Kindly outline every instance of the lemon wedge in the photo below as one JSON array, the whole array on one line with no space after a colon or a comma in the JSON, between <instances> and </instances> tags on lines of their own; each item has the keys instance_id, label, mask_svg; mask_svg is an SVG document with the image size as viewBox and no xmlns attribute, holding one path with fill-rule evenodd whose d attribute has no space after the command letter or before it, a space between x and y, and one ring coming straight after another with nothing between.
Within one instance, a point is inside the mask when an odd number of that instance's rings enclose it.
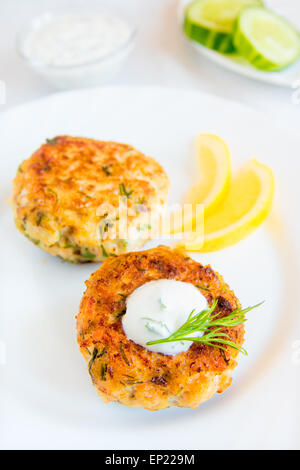
<instances>
[{"instance_id":1,"label":"lemon wedge","mask_svg":"<svg viewBox=\"0 0 300 470\"><path fill-rule=\"evenodd\" d=\"M187 251L196 251L207 252L216 251L232 245L238 242L252 233L266 218L271 208L274 192L274 177L271 169L257 161L256 159L252 159L240 170L232 180L227 195L211 215L204 217L204 237L203 234L203 227L199 227L194 235L194 240L186 241L186 235L183 241L179 243L179 248L184 246Z\"/></svg>"},{"instance_id":2,"label":"lemon wedge","mask_svg":"<svg viewBox=\"0 0 300 470\"><path fill-rule=\"evenodd\" d=\"M200 175L199 181L188 191L183 200L183 204L192 204L194 208L192 212L185 213L184 220L178 212L173 214L171 226L171 233L177 233L182 231L184 225L185 230L191 229L195 218L196 208L197 204L202 204L205 215L211 214L228 192L231 176L231 161L230 152L227 145L220 137L210 134L199 134L196 139L197 163Z\"/></svg>"},{"instance_id":3,"label":"lemon wedge","mask_svg":"<svg viewBox=\"0 0 300 470\"><path fill-rule=\"evenodd\" d=\"M199 134L196 140L197 162L200 174L200 180L189 190L184 199L184 203L201 204L204 206L205 215L211 213L224 197L228 190L231 177L231 161L230 152L226 143L219 137L215 135L205 134Z\"/></svg>"}]
</instances>

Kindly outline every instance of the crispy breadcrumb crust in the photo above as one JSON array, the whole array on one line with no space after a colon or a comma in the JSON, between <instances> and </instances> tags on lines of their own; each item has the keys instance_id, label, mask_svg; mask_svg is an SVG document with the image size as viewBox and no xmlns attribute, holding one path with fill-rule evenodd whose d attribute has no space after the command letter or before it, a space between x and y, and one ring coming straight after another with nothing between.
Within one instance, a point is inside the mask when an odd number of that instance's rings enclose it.
<instances>
[{"instance_id":1,"label":"crispy breadcrumb crust","mask_svg":"<svg viewBox=\"0 0 300 470\"><path fill-rule=\"evenodd\" d=\"M59 136L49 140L20 165L13 183L13 194L12 203L17 228L34 243L49 253L60 257L71 262L101 261L108 255L127 252L142 246L148 238L140 229L147 220L154 207L162 205L166 202L169 185L168 177L161 166L152 158L146 156L129 145L112 142L105 142L81 137ZM128 209L128 225L135 233L124 240L117 237L119 199L124 193Z\"/></svg>"},{"instance_id":2,"label":"crispy breadcrumb crust","mask_svg":"<svg viewBox=\"0 0 300 470\"><path fill-rule=\"evenodd\" d=\"M214 299L218 299L217 310L224 317L241 305L238 300L220 275L214 272L210 266L203 266L179 251L162 246L154 249L121 255L113 259L107 259L86 283L87 289L82 299L77 320L77 334L80 349L88 363L89 373L98 392L105 402L112 401L135 407L143 407L149 410L158 410L172 406L195 408L215 394L223 391L231 384L231 373L237 364L238 351L227 346L226 351L199 343L193 343L188 351L174 356L152 352L128 339L125 334L122 325L122 317L126 311L126 298L137 288L147 282L160 279L171 279L190 283L198 287L211 305ZM244 325L223 330L239 345L243 345L244 337Z\"/></svg>"}]
</instances>

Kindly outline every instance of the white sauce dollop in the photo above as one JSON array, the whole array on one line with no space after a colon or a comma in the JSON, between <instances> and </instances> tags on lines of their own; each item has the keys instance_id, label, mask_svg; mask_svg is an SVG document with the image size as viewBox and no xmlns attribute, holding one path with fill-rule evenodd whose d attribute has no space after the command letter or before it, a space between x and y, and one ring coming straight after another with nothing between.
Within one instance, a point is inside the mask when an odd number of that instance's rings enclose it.
<instances>
[{"instance_id":1,"label":"white sauce dollop","mask_svg":"<svg viewBox=\"0 0 300 470\"><path fill-rule=\"evenodd\" d=\"M127 299L127 308L122 320L125 333L129 339L151 351L158 352L168 355L174 355L188 350L192 343L189 341L179 341L154 345L146 345L147 342L165 338L169 336L185 323L190 314L194 309L196 314L209 307L207 301L199 289L189 283L172 280L163 279L149 282L136 289ZM202 336L202 332L192 336Z\"/></svg>"},{"instance_id":2,"label":"white sauce dollop","mask_svg":"<svg viewBox=\"0 0 300 470\"><path fill-rule=\"evenodd\" d=\"M73 14L51 19L38 27L31 30L25 39L23 49L25 56L35 62L50 66L78 66L89 62L98 60L111 53L127 42L131 34L131 29L125 22L117 18L101 14L89 15L77 15Z\"/></svg>"}]
</instances>

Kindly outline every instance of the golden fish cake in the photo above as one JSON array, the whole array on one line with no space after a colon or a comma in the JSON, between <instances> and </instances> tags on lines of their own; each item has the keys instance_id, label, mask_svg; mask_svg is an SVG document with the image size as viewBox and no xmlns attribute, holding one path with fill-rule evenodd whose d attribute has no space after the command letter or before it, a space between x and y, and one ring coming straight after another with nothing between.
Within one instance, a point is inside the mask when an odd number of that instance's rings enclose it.
<instances>
[{"instance_id":1,"label":"golden fish cake","mask_svg":"<svg viewBox=\"0 0 300 470\"><path fill-rule=\"evenodd\" d=\"M228 346L223 349L201 343L192 343L188 350L175 355L168 355L151 351L127 338L123 328L122 318L126 313L126 299L138 288L149 282L164 279L175 280L189 283L201 290L209 305L218 300L215 312L222 317L228 315L240 306L239 301L220 275L212 270L211 266L204 266L176 250L161 246L150 250L124 254L106 260L86 283L86 291L82 299L77 320L77 336L80 349L88 364L88 370L93 383L104 402L115 402L134 407L142 407L153 411L174 406L195 408L215 394L222 392L231 384L231 374L237 364L238 351ZM244 324L224 329L232 341L241 346L244 340Z\"/></svg>"},{"instance_id":2,"label":"golden fish cake","mask_svg":"<svg viewBox=\"0 0 300 470\"><path fill-rule=\"evenodd\" d=\"M13 207L16 226L27 238L47 252L74 263L90 261L100 261L107 257L138 248L146 242L148 236L140 229L146 227L150 212L165 204L169 187L169 180L161 165L154 160L128 145L114 142L104 142L86 138L66 136L59 136L49 140L20 165L13 183ZM120 199L126 200L128 224L131 235L126 238L120 238L118 210Z\"/></svg>"}]
</instances>

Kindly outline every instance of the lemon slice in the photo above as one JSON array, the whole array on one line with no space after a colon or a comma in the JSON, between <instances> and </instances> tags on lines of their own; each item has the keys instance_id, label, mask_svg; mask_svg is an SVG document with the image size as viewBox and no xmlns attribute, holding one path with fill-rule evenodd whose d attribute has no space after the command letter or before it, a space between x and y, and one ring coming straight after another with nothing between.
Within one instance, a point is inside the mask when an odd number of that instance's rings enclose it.
<instances>
[{"instance_id":1,"label":"lemon slice","mask_svg":"<svg viewBox=\"0 0 300 470\"><path fill-rule=\"evenodd\" d=\"M200 179L188 192L184 197L183 204L189 204L193 205L193 210L188 213L185 209L184 218L177 212L173 214L171 226L171 233L181 232L183 228L188 231L192 229L195 219L197 211L197 205L202 205L205 215L210 214L226 195L229 187L231 176L231 159L229 150L225 142L219 136L208 134L199 134L196 140L197 163L200 175Z\"/></svg>"},{"instance_id":2,"label":"lemon slice","mask_svg":"<svg viewBox=\"0 0 300 470\"><path fill-rule=\"evenodd\" d=\"M224 197L228 190L231 177L231 161L230 152L225 142L219 137L215 135L205 134L201 134L196 138L197 161L200 174L200 181L191 188L185 196L184 203L201 204L204 206L205 215L210 214Z\"/></svg>"},{"instance_id":3,"label":"lemon slice","mask_svg":"<svg viewBox=\"0 0 300 470\"><path fill-rule=\"evenodd\" d=\"M194 234L194 240L188 242L184 241L179 243L179 247L185 246L185 250L207 252L216 251L232 245L251 234L254 230L260 226L267 216L271 208L274 192L274 179L272 171L270 168L253 159L241 169L238 173L232 180L228 194L222 202L210 216L204 218L204 238L202 235L203 228L199 226L199 236Z\"/></svg>"}]
</instances>

